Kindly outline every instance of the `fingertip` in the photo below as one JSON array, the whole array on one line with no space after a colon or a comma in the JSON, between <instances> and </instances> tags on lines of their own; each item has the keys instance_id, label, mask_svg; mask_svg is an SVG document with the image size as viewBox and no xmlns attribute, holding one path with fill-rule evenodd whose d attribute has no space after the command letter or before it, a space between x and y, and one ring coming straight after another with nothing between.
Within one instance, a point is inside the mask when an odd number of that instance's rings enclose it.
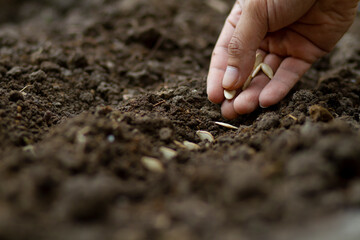
<instances>
[{"instance_id":1,"label":"fingertip","mask_svg":"<svg viewBox=\"0 0 360 240\"><path fill-rule=\"evenodd\" d=\"M266 106L262 105L259 101L259 106L264 109L268 108L270 106Z\"/></svg>"},{"instance_id":2,"label":"fingertip","mask_svg":"<svg viewBox=\"0 0 360 240\"><path fill-rule=\"evenodd\" d=\"M223 100L224 102L224 96L223 89L221 83L221 81L223 77L223 72L217 69L210 69L207 79L207 91L208 99L212 102L217 104L222 102Z\"/></svg>"},{"instance_id":3,"label":"fingertip","mask_svg":"<svg viewBox=\"0 0 360 240\"><path fill-rule=\"evenodd\" d=\"M224 99L223 91L219 91L219 89L214 89L216 88L210 87L208 85L207 91L208 99L213 103L218 104L224 101L225 97Z\"/></svg>"},{"instance_id":4,"label":"fingertip","mask_svg":"<svg viewBox=\"0 0 360 240\"><path fill-rule=\"evenodd\" d=\"M238 96L239 97L235 99L234 104L234 109L236 113L240 115L247 114L248 114L254 111L258 106L258 99L255 98L254 95L246 94L246 92L244 92Z\"/></svg>"},{"instance_id":5,"label":"fingertip","mask_svg":"<svg viewBox=\"0 0 360 240\"><path fill-rule=\"evenodd\" d=\"M275 92L271 89L264 89L261 93L259 97L259 104L261 108L267 108L278 103L281 99L279 99L279 92Z\"/></svg>"},{"instance_id":6,"label":"fingertip","mask_svg":"<svg viewBox=\"0 0 360 240\"><path fill-rule=\"evenodd\" d=\"M221 112L222 116L228 120L232 120L237 118L238 116L238 115L234 110L233 105L233 101L229 101L228 100L224 101L221 107Z\"/></svg>"},{"instance_id":7,"label":"fingertip","mask_svg":"<svg viewBox=\"0 0 360 240\"><path fill-rule=\"evenodd\" d=\"M240 78L239 74L239 70L237 67L233 66L227 66L223 79L222 84L222 86L224 89L233 90L233 89L237 83L239 78Z\"/></svg>"}]
</instances>

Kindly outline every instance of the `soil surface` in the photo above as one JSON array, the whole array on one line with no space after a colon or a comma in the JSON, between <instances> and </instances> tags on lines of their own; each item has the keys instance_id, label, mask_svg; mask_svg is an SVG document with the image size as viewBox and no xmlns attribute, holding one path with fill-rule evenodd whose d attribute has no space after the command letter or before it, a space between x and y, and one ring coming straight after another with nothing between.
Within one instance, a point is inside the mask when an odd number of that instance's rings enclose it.
<instances>
[{"instance_id":1,"label":"soil surface","mask_svg":"<svg viewBox=\"0 0 360 240\"><path fill-rule=\"evenodd\" d=\"M0 240L20 239L95 239L134 240L151 239L224 240L247 239L327 239L360 239L360 122L360 23L359 19L333 52L316 63L289 95L277 105L266 109L261 109L230 122L222 118L218 106L208 102L206 94L206 76L210 56L220 30L233 1L161 0L13 1L1 0L0 37ZM215 142L202 141L195 132L203 129L214 136ZM239 127L236 131L218 125L214 121L226 122ZM193 150L183 146L183 140L198 144ZM163 155L163 147L171 148L173 156Z\"/></svg>"}]
</instances>

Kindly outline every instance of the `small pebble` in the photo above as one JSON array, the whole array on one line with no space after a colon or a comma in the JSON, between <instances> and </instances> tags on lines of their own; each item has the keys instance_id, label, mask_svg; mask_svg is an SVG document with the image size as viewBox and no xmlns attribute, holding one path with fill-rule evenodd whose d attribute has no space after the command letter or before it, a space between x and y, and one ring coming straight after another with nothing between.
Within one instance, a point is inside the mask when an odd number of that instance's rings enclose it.
<instances>
[{"instance_id":1,"label":"small pebble","mask_svg":"<svg viewBox=\"0 0 360 240\"><path fill-rule=\"evenodd\" d=\"M45 71L46 72L60 72L60 66L57 64L52 62L46 61L41 63L41 69Z\"/></svg>"},{"instance_id":2,"label":"small pebble","mask_svg":"<svg viewBox=\"0 0 360 240\"><path fill-rule=\"evenodd\" d=\"M81 93L79 98L81 98L79 99L85 102L90 103L94 100L94 98L93 94L89 93L91 92L83 92L84 93Z\"/></svg>"},{"instance_id":3,"label":"small pebble","mask_svg":"<svg viewBox=\"0 0 360 240\"><path fill-rule=\"evenodd\" d=\"M21 74L22 73L22 69L20 67L16 66L12 68L7 72L7 75L12 76L16 76Z\"/></svg>"},{"instance_id":4,"label":"small pebble","mask_svg":"<svg viewBox=\"0 0 360 240\"><path fill-rule=\"evenodd\" d=\"M45 72L41 70L38 70L38 71L31 73L29 76L30 81L39 82L41 82L46 79L47 76Z\"/></svg>"},{"instance_id":5,"label":"small pebble","mask_svg":"<svg viewBox=\"0 0 360 240\"><path fill-rule=\"evenodd\" d=\"M110 135L107 137L107 141L111 143L113 143L115 140L115 136L114 135Z\"/></svg>"},{"instance_id":6,"label":"small pebble","mask_svg":"<svg viewBox=\"0 0 360 240\"><path fill-rule=\"evenodd\" d=\"M319 105L314 105L309 108L309 113L311 117L314 121L318 121L327 122L333 119L335 119L334 118L330 112L325 108Z\"/></svg>"},{"instance_id":7,"label":"small pebble","mask_svg":"<svg viewBox=\"0 0 360 240\"><path fill-rule=\"evenodd\" d=\"M171 139L173 132L173 130L169 128L162 128L159 130L159 134L160 140L161 140L165 141Z\"/></svg>"}]
</instances>

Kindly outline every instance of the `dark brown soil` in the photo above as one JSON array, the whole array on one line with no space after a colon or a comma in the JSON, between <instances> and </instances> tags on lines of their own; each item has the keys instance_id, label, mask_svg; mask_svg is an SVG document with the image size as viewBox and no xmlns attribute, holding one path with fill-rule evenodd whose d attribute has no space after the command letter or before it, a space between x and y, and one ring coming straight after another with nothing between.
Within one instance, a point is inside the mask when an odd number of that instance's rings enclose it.
<instances>
[{"instance_id":1,"label":"dark brown soil","mask_svg":"<svg viewBox=\"0 0 360 240\"><path fill-rule=\"evenodd\" d=\"M279 104L267 109L261 109L228 123L239 126L237 131L215 125L214 121L225 121L220 114L219 107L208 102L205 89L207 68L211 52L228 11L233 1L160 0L24 1L8 1L2 0L0 35L0 239L87 239L141 240L146 239L226 240L245 239L360 239L360 119L360 19L333 52L315 64L293 91ZM156 158L164 167L163 171L150 171L141 160L144 156ZM216 140L214 143L202 142L196 134L197 129L212 132ZM177 156L168 161L159 150L162 145L177 150ZM186 150L173 141L186 141L200 144L199 150Z\"/></svg>"}]
</instances>

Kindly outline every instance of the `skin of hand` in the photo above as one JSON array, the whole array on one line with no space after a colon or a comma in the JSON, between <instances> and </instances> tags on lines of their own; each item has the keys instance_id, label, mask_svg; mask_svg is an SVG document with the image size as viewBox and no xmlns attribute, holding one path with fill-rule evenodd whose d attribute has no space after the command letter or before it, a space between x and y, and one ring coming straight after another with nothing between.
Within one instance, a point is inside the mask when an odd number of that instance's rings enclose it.
<instances>
[{"instance_id":1,"label":"skin of hand","mask_svg":"<svg viewBox=\"0 0 360 240\"><path fill-rule=\"evenodd\" d=\"M259 105L264 108L274 105L283 99L305 72L311 67L312 63L333 49L335 45L346 32L354 21L356 14L358 0L238 0L235 4L225 23L212 55L207 81L207 91L209 100L214 103L222 103L221 110L224 117L231 120L242 114L246 114L255 110ZM264 63L268 64L276 73L271 81L263 74L257 75L246 90L242 91L240 89L252 71L255 60L255 56L258 51L264 56ZM237 96L231 100L225 100L223 89L232 90L237 89Z\"/></svg>"}]
</instances>

